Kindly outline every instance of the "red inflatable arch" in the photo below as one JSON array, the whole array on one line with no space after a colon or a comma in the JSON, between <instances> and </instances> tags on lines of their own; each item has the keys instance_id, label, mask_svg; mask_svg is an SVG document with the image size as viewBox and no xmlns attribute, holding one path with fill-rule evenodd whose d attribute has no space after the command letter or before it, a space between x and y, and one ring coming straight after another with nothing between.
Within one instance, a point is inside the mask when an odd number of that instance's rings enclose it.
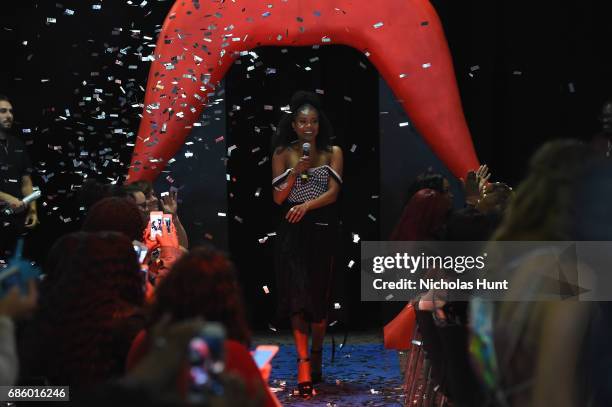
<instances>
[{"instance_id":1,"label":"red inflatable arch","mask_svg":"<svg viewBox=\"0 0 612 407\"><path fill-rule=\"evenodd\" d=\"M428 0L177 0L168 14L159 37L148 79L144 110L128 176L129 182L141 179L153 180L180 148L193 125L201 116L209 95L228 70L239 52L262 46L304 46L318 44L342 44L365 52L401 102L412 123L437 155L457 177L463 177L469 169L477 168L478 162L463 114L449 51L439 19Z\"/></svg>"}]
</instances>

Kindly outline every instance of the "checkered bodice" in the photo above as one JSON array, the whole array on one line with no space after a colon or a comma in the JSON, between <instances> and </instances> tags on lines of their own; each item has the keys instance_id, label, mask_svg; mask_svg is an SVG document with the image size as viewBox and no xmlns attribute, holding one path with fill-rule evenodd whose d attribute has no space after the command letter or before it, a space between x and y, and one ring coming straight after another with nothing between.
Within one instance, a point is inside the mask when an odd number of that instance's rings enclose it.
<instances>
[{"instance_id":1,"label":"checkered bodice","mask_svg":"<svg viewBox=\"0 0 612 407\"><path fill-rule=\"evenodd\" d=\"M297 177L292 189L287 199L289 202L300 203L315 199L324 193L328 190L329 176L333 177L337 182L342 183L341 177L328 165L308 169L308 179L304 180L301 176ZM273 186L278 189L282 189L286 182L291 170L289 169L277 177L273 181Z\"/></svg>"}]
</instances>

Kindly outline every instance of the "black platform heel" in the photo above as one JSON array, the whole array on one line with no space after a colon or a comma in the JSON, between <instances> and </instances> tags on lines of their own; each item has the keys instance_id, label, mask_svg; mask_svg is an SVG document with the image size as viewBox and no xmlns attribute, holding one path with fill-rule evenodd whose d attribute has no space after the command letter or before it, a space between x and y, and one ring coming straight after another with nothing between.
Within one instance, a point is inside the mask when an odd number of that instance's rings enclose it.
<instances>
[{"instance_id":1,"label":"black platform heel","mask_svg":"<svg viewBox=\"0 0 612 407\"><path fill-rule=\"evenodd\" d=\"M322 372L322 348L318 349L311 349L311 357L312 361L311 368L311 376L313 384L321 383L323 379Z\"/></svg>"},{"instance_id":2,"label":"black platform heel","mask_svg":"<svg viewBox=\"0 0 612 407\"><path fill-rule=\"evenodd\" d=\"M314 393L313 382L311 381L307 381L303 382L298 382L298 388L293 391L293 396L297 396L305 399L309 399L313 397ZM310 358L303 359L297 358L298 365L300 363L305 363L310 362Z\"/></svg>"}]
</instances>

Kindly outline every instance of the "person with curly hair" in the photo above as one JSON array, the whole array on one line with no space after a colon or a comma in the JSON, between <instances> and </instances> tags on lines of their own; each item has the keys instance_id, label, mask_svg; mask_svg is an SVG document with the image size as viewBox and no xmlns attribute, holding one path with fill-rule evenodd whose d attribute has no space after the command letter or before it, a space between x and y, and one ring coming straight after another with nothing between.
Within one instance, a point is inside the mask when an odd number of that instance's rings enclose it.
<instances>
[{"instance_id":1,"label":"person with curly hair","mask_svg":"<svg viewBox=\"0 0 612 407\"><path fill-rule=\"evenodd\" d=\"M202 316L205 320L222 323L226 329L228 338L239 342L246 346L250 345L250 332L246 321L243 302L234 266L228 258L220 252L211 248L199 247L187 254L175 263L170 272L157 288L154 303L151 310L150 323L158 322L164 314L169 313L176 320L182 320L198 316Z\"/></svg>"},{"instance_id":2,"label":"person with curly hair","mask_svg":"<svg viewBox=\"0 0 612 407\"><path fill-rule=\"evenodd\" d=\"M53 255L55 267L52 280L41 286L38 312L26 332L20 354L23 359L23 377L26 382L34 377L43 378L45 382L55 385L69 385L77 388L97 384L112 378L120 377L124 372L125 360L130 345L137 332L145 325L141 309L144 303L144 278L130 240L122 234L112 232L86 233L80 232L65 239L63 245L56 245L53 250L63 250L67 245L73 246L68 256Z\"/></svg>"},{"instance_id":3,"label":"person with curly hair","mask_svg":"<svg viewBox=\"0 0 612 407\"><path fill-rule=\"evenodd\" d=\"M333 144L331 125L323 112L317 94L298 90L292 97L290 103L290 113L280 120L272 145L273 197L275 203L282 206L282 217L277 233L275 252L275 269L277 277L278 307L278 318L290 318L298 359L298 394L305 399L313 396L313 383L322 381L322 350L330 304L333 263L336 243L338 239L338 217L335 204L339 196L342 182L343 156L341 148ZM312 333L312 349L308 355L309 327Z\"/></svg>"},{"instance_id":4,"label":"person with curly hair","mask_svg":"<svg viewBox=\"0 0 612 407\"><path fill-rule=\"evenodd\" d=\"M156 288L155 300L151 308L147 331L140 332L133 342L128 358L127 365L129 371L147 355L151 348L149 335L153 327L169 315L175 323L198 317L210 322L217 322L224 325L227 335L225 344L226 370L241 377L251 395L263 395L265 406L271 407L279 405L275 396L270 392L248 350L251 338L245 315L242 297L234 266L224 254L212 248L197 247L176 262L168 274ZM179 377L179 392L185 395L188 378L188 367L184 366L184 374Z\"/></svg>"}]
</instances>

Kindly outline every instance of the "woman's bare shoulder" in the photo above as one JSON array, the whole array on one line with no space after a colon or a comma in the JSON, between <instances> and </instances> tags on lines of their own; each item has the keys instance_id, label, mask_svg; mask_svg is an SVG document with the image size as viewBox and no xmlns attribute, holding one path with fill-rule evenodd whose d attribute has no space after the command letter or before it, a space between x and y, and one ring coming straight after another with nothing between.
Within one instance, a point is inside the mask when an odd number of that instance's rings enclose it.
<instances>
[{"instance_id":1,"label":"woman's bare shoulder","mask_svg":"<svg viewBox=\"0 0 612 407\"><path fill-rule=\"evenodd\" d=\"M278 146L274 151L274 156L280 155L281 156L289 156L295 154L296 154L296 150L291 146Z\"/></svg>"}]
</instances>

